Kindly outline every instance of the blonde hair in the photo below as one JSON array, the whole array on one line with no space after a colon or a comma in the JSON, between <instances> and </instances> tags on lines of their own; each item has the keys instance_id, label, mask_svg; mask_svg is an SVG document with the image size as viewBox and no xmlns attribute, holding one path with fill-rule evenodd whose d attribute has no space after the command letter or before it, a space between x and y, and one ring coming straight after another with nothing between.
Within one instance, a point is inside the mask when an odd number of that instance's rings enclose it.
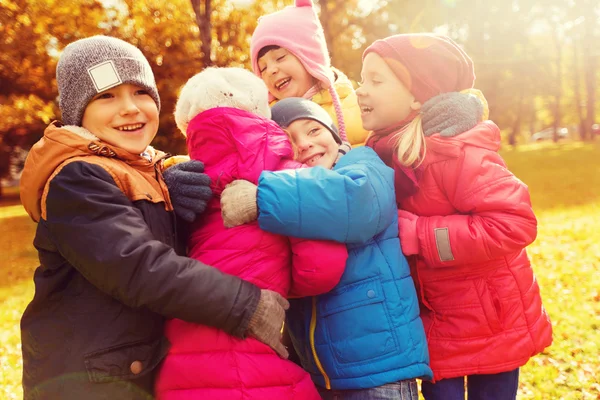
<instances>
[{"instance_id":1,"label":"blonde hair","mask_svg":"<svg viewBox=\"0 0 600 400\"><path fill-rule=\"evenodd\" d=\"M421 115L419 114L407 125L396 134L395 135L396 142L394 148L401 165L415 168L419 166L423 160L426 152L425 137L422 126Z\"/></svg>"}]
</instances>

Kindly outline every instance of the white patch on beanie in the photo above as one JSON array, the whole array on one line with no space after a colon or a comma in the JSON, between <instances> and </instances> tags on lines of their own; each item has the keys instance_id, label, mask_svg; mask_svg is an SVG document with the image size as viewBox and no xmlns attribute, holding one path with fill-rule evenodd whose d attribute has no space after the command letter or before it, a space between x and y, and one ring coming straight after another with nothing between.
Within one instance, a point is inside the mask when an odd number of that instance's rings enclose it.
<instances>
[{"instance_id":1,"label":"white patch on beanie","mask_svg":"<svg viewBox=\"0 0 600 400\"><path fill-rule=\"evenodd\" d=\"M271 117L268 99L268 89L262 80L249 71L241 68L222 68L210 67L190 78L181 91L175 110L175 122L185 136L190 121L197 115L204 111L219 107L229 107L241 109L258 115L267 118Z\"/></svg>"},{"instance_id":2,"label":"white patch on beanie","mask_svg":"<svg viewBox=\"0 0 600 400\"><path fill-rule=\"evenodd\" d=\"M91 67L87 70L96 89L98 93L119 85L123 82L122 81L118 73L116 66L112 60L109 60L96 65Z\"/></svg>"}]
</instances>

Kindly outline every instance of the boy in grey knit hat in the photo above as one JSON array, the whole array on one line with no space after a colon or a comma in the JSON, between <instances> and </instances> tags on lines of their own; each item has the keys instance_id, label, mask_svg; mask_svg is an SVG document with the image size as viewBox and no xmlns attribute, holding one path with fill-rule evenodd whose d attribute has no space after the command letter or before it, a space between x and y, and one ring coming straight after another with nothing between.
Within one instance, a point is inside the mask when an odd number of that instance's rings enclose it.
<instances>
[{"instance_id":1,"label":"boy in grey knit hat","mask_svg":"<svg viewBox=\"0 0 600 400\"><path fill-rule=\"evenodd\" d=\"M328 113L312 101L301 98L285 98L272 107L272 119L287 131L297 150L295 159L312 168L261 173L258 184L242 180L233 181L221 194L221 207L224 223L231 227L256 221L261 229L268 232L307 239L324 239L348 244L348 257L341 280L330 292L309 298L292 298L286 317L286 330L300 363L309 373L323 398L341 397L418 399L416 378L430 379L432 375L428 362L426 336L419 315L418 300L406 258L402 255L398 233L398 212L394 187L394 171L383 163L373 149L365 146L352 149L342 157L338 156L339 139L336 128ZM389 337L397 337L403 345L379 350L390 343ZM341 359L351 361L347 366L337 363ZM367 368L354 368L358 361ZM380 293L386 294L375 300Z\"/></svg>"},{"instance_id":2,"label":"boy in grey knit hat","mask_svg":"<svg viewBox=\"0 0 600 400\"><path fill-rule=\"evenodd\" d=\"M160 102L150 65L138 48L116 38L97 36L76 41L65 48L57 67L60 105L65 125L55 121L45 130L43 138L33 146L26 161L21 181L21 201L31 218L38 223L35 242L41 264L34 275L35 295L21 319L24 399L152 399L155 372L170 346L163 334L164 318L173 318L216 327L240 338L251 335L269 345L286 358L287 353L279 341L287 301L275 292L264 290L183 255L185 250L176 236L174 210L162 173L165 154L148 146L157 133ZM203 181L204 189L208 190L209 181Z\"/></svg>"},{"instance_id":3,"label":"boy in grey knit hat","mask_svg":"<svg viewBox=\"0 0 600 400\"><path fill-rule=\"evenodd\" d=\"M95 36L70 43L64 50L57 65L56 75L59 92L59 103L62 115L62 122L67 125L81 126L84 111L91 100L99 93L123 84L133 84L145 89L160 112L160 100L153 73L147 60L138 48L117 38L105 36Z\"/></svg>"}]
</instances>

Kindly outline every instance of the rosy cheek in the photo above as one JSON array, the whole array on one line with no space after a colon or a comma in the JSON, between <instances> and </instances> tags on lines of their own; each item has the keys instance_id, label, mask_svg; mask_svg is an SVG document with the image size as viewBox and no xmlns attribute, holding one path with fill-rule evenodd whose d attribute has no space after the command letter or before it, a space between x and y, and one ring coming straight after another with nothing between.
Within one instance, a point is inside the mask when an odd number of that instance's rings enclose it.
<instances>
[{"instance_id":1,"label":"rosy cheek","mask_svg":"<svg viewBox=\"0 0 600 400\"><path fill-rule=\"evenodd\" d=\"M337 142L336 145L330 149L329 153L334 160L337 156L338 150Z\"/></svg>"}]
</instances>

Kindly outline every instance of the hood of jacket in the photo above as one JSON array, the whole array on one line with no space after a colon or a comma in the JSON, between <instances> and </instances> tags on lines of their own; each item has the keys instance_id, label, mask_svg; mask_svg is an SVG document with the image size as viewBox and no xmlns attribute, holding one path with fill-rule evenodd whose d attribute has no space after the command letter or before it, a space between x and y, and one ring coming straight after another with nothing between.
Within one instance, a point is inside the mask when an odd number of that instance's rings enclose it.
<instances>
[{"instance_id":1,"label":"hood of jacket","mask_svg":"<svg viewBox=\"0 0 600 400\"><path fill-rule=\"evenodd\" d=\"M143 155L135 155L115 146L103 142L89 131L82 127L67 125L63 126L60 122L55 121L47 127L42 138L32 147L27 157L20 182L20 196L22 205L33 220L37 223L41 216L41 202L44 189L56 169L67 160L77 157L90 157L97 156L102 157L117 158L133 166L140 165L156 164L164 158L166 154L156 150L149 146Z\"/></svg>"},{"instance_id":2,"label":"hood of jacket","mask_svg":"<svg viewBox=\"0 0 600 400\"><path fill-rule=\"evenodd\" d=\"M303 165L293 160L293 150L288 136L275 122L244 110L227 107L218 107L204 111L196 116L191 120L187 130L187 144L190 157L196 160L201 160L205 166L205 173L211 177L213 193L219 195L226 185L236 179L243 179L256 183L261 172L265 170L270 171L284 169L298 168Z\"/></svg>"},{"instance_id":3,"label":"hood of jacket","mask_svg":"<svg viewBox=\"0 0 600 400\"><path fill-rule=\"evenodd\" d=\"M478 124L473 128L469 130L451 137L442 137L439 133L430 136L426 138L427 151L431 151L451 156L458 156L464 146L473 146L479 148L496 152L500 149L501 143L500 129L494 122L487 120Z\"/></svg>"}]
</instances>

